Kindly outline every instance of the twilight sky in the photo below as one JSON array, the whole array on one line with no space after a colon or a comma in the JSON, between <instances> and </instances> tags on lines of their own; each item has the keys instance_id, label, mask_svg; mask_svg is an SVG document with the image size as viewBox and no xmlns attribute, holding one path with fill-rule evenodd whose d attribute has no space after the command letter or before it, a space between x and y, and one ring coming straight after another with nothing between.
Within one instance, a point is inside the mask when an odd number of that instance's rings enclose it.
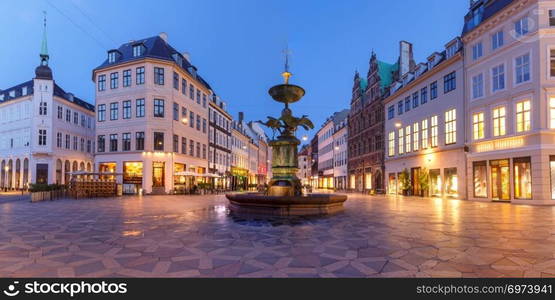
<instances>
[{"instance_id":1,"label":"twilight sky","mask_svg":"<svg viewBox=\"0 0 555 300\"><path fill-rule=\"evenodd\" d=\"M283 50L287 41L292 54L291 61L292 83L301 85L307 90L306 96L292 107L296 115L308 114L317 127L308 135L313 135L331 113L349 107L353 76L356 69L365 77L372 48L381 60L393 62L398 58L398 40L413 42L416 62L424 61L431 52L442 49L445 43L460 34L469 0L392 0L388 1L366 0L346 0L342 1L322 0L202 0L150 1L136 0L1 0L0 11L6 12L0 20L0 34L3 40L0 49L0 89L4 89L31 79L38 64L42 29L42 11L46 9L48 18L48 44L54 78L63 88L94 104L94 87L90 72L106 58L106 51L128 41L156 35L162 31L168 34L170 44L180 51L190 52L192 62L217 93L228 103L228 110L236 118L238 111L245 111L247 120L258 120L270 115L278 115L282 107L267 95L268 88L283 81L279 75L283 68Z\"/></svg>"}]
</instances>

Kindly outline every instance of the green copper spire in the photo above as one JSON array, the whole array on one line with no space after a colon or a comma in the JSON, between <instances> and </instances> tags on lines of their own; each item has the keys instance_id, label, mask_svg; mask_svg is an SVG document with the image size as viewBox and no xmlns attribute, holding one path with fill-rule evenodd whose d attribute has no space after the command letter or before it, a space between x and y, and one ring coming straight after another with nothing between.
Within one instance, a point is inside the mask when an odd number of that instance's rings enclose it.
<instances>
[{"instance_id":1,"label":"green copper spire","mask_svg":"<svg viewBox=\"0 0 555 300\"><path fill-rule=\"evenodd\" d=\"M48 65L49 56L48 53L47 42L46 23L46 11L43 11L44 15L43 32L43 36L42 40L40 56L41 60L41 65Z\"/></svg>"}]
</instances>

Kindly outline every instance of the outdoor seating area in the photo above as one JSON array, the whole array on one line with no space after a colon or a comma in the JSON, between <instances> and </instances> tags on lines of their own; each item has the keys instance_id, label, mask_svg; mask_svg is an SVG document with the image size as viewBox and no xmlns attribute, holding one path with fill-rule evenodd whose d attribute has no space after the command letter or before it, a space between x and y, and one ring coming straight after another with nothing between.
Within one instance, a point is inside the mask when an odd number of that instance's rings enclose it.
<instances>
[{"instance_id":1,"label":"outdoor seating area","mask_svg":"<svg viewBox=\"0 0 555 300\"><path fill-rule=\"evenodd\" d=\"M124 174L116 173L110 173L92 172L79 171L70 173L71 178L70 182L69 193L70 197L77 198L111 197L119 195L122 193L118 193L118 185L116 181L116 176L121 176Z\"/></svg>"}]
</instances>

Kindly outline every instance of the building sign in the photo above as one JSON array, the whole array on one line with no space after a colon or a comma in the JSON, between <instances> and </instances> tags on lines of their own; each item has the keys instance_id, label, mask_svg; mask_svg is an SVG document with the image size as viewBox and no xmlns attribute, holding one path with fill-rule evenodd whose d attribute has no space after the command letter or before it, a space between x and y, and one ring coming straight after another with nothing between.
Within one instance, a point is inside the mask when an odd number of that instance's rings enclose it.
<instances>
[{"instance_id":1,"label":"building sign","mask_svg":"<svg viewBox=\"0 0 555 300\"><path fill-rule=\"evenodd\" d=\"M231 170L231 174L234 176L248 176L248 170L242 168L234 167L232 165Z\"/></svg>"},{"instance_id":2,"label":"building sign","mask_svg":"<svg viewBox=\"0 0 555 300\"><path fill-rule=\"evenodd\" d=\"M481 143L476 145L476 152L486 152L490 151L499 150L509 149L521 147L524 145L524 139L521 137L517 137L513 138L503 139L498 140Z\"/></svg>"}]
</instances>

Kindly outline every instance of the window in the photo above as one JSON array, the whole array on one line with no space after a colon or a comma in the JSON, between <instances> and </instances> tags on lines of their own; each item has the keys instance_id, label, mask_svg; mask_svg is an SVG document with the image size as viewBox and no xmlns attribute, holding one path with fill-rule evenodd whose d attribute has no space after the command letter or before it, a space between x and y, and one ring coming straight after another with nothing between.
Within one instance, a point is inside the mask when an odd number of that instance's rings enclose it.
<instances>
[{"instance_id":1,"label":"window","mask_svg":"<svg viewBox=\"0 0 555 300\"><path fill-rule=\"evenodd\" d=\"M454 71L444 76L444 93L447 93L451 91L456 89L456 72Z\"/></svg>"},{"instance_id":2,"label":"window","mask_svg":"<svg viewBox=\"0 0 555 300\"><path fill-rule=\"evenodd\" d=\"M186 79L182 78L181 83L181 91L183 95L186 95L187 83Z\"/></svg>"},{"instance_id":3,"label":"window","mask_svg":"<svg viewBox=\"0 0 555 300\"><path fill-rule=\"evenodd\" d=\"M550 109L550 127L551 129L555 129L555 97L550 97L549 103Z\"/></svg>"},{"instance_id":4,"label":"window","mask_svg":"<svg viewBox=\"0 0 555 300\"><path fill-rule=\"evenodd\" d=\"M179 139L178 135L173 135L173 152L178 153L179 151Z\"/></svg>"},{"instance_id":5,"label":"window","mask_svg":"<svg viewBox=\"0 0 555 300\"><path fill-rule=\"evenodd\" d=\"M424 88L421 88L420 92L420 96L421 104L423 104L427 103L427 87L422 87Z\"/></svg>"},{"instance_id":6,"label":"window","mask_svg":"<svg viewBox=\"0 0 555 300\"><path fill-rule=\"evenodd\" d=\"M57 106L57 117L58 119L62 119L63 117L63 108L61 106Z\"/></svg>"},{"instance_id":7,"label":"window","mask_svg":"<svg viewBox=\"0 0 555 300\"><path fill-rule=\"evenodd\" d=\"M131 100L125 100L127 101L123 101L123 114L122 118L125 119L130 119L131 117Z\"/></svg>"},{"instance_id":8,"label":"window","mask_svg":"<svg viewBox=\"0 0 555 300\"><path fill-rule=\"evenodd\" d=\"M493 109L493 135L496 136L502 136L506 134L505 123L505 108L506 107L503 106Z\"/></svg>"},{"instance_id":9,"label":"window","mask_svg":"<svg viewBox=\"0 0 555 300\"><path fill-rule=\"evenodd\" d=\"M483 91L484 84L483 79L483 74L479 74L477 75L472 77L472 98L475 99L480 98L484 96Z\"/></svg>"},{"instance_id":10,"label":"window","mask_svg":"<svg viewBox=\"0 0 555 300\"><path fill-rule=\"evenodd\" d=\"M442 184L440 172L440 169L432 169L429 171L430 181L430 193L432 197L441 197L442 193Z\"/></svg>"},{"instance_id":11,"label":"window","mask_svg":"<svg viewBox=\"0 0 555 300\"><path fill-rule=\"evenodd\" d=\"M437 81L435 81L430 84L430 100L437 98Z\"/></svg>"},{"instance_id":12,"label":"window","mask_svg":"<svg viewBox=\"0 0 555 300\"><path fill-rule=\"evenodd\" d=\"M530 58L529 54L525 54L525 55L520 56L515 59L515 81L517 84L529 81L530 79Z\"/></svg>"},{"instance_id":13,"label":"window","mask_svg":"<svg viewBox=\"0 0 555 300\"><path fill-rule=\"evenodd\" d=\"M39 129L38 144L40 146L46 146L47 137L46 136L46 129Z\"/></svg>"},{"instance_id":14,"label":"window","mask_svg":"<svg viewBox=\"0 0 555 300\"><path fill-rule=\"evenodd\" d=\"M115 72L110 74L110 88L113 89L119 88L118 87L118 81L119 73Z\"/></svg>"},{"instance_id":15,"label":"window","mask_svg":"<svg viewBox=\"0 0 555 300\"><path fill-rule=\"evenodd\" d=\"M479 42L474 45L473 44L472 50L472 54L473 60L476 60L480 58L483 54L482 44L483 43Z\"/></svg>"},{"instance_id":16,"label":"window","mask_svg":"<svg viewBox=\"0 0 555 300\"><path fill-rule=\"evenodd\" d=\"M195 142L193 140L189 140L189 155L194 156L194 148Z\"/></svg>"},{"instance_id":17,"label":"window","mask_svg":"<svg viewBox=\"0 0 555 300\"><path fill-rule=\"evenodd\" d=\"M494 92L500 90L504 90L505 86L504 65L502 64L493 68L492 69L492 91Z\"/></svg>"},{"instance_id":18,"label":"window","mask_svg":"<svg viewBox=\"0 0 555 300\"><path fill-rule=\"evenodd\" d=\"M402 128L401 127L398 131L398 152L399 154L403 154L404 152L404 129Z\"/></svg>"},{"instance_id":19,"label":"window","mask_svg":"<svg viewBox=\"0 0 555 300\"><path fill-rule=\"evenodd\" d=\"M194 93L195 89L193 85L191 84L189 84L189 96L191 100L194 100Z\"/></svg>"},{"instance_id":20,"label":"window","mask_svg":"<svg viewBox=\"0 0 555 300\"><path fill-rule=\"evenodd\" d=\"M437 147L438 145L438 116L433 116L431 119L431 147Z\"/></svg>"},{"instance_id":21,"label":"window","mask_svg":"<svg viewBox=\"0 0 555 300\"><path fill-rule=\"evenodd\" d=\"M405 152L407 153L411 152L411 127L410 125L405 127Z\"/></svg>"},{"instance_id":22,"label":"window","mask_svg":"<svg viewBox=\"0 0 555 300\"><path fill-rule=\"evenodd\" d=\"M428 144L428 120L426 119L421 121L421 131L422 149L427 149L429 145Z\"/></svg>"},{"instance_id":23,"label":"window","mask_svg":"<svg viewBox=\"0 0 555 300\"><path fill-rule=\"evenodd\" d=\"M484 137L484 115L483 111L478 113L474 113L472 116L473 132L473 139L476 140L483 139Z\"/></svg>"},{"instance_id":24,"label":"window","mask_svg":"<svg viewBox=\"0 0 555 300\"><path fill-rule=\"evenodd\" d=\"M390 157L395 155L395 132L393 131L388 134L388 156L390 156Z\"/></svg>"},{"instance_id":25,"label":"window","mask_svg":"<svg viewBox=\"0 0 555 300\"><path fill-rule=\"evenodd\" d=\"M117 134L111 134L109 135L110 147L110 151L112 152L114 152L118 151L118 141Z\"/></svg>"},{"instance_id":26,"label":"window","mask_svg":"<svg viewBox=\"0 0 555 300\"><path fill-rule=\"evenodd\" d=\"M79 116L78 112L74 112L73 115L73 122L74 124L78 124L79 122Z\"/></svg>"},{"instance_id":27,"label":"window","mask_svg":"<svg viewBox=\"0 0 555 300\"><path fill-rule=\"evenodd\" d=\"M91 140L87 140L87 153L91 153L92 148L91 144Z\"/></svg>"},{"instance_id":28,"label":"window","mask_svg":"<svg viewBox=\"0 0 555 300\"><path fill-rule=\"evenodd\" d=\"M206 108L207 102L206 96L207 95L203 94L202 101L202 105L205 109Z\"/></svg>"},{"instance_id":29,"label":"window","mask_svg":"<svg viewBox=\"0 0 555 300\"><path fill-rule=\"evenodd\" d=\"M201 129L201 119L200 115L197 114L196 121L196 129L200 131Z\"/></svg>"},{"instance_id":30,"label":"window","mask_svg":"<svg viewBox=\"0 0 555 300\"><path fill-rule=\"evenodd\" d=\"M200 104L201 102L201 93L199 89L197 89L196 92L196 100L197 104Z\"/></svg>"},{"instance_id":31,"label":"window","mask_svg":"<svg viewBox=\"0 0 555 300\"><path fill-rule=\"evenodd\" d=\"M66 109L66 122L71 122L71 111L70 109Z\"/></svg>"},{"instance_id":32,"label":"window","mask_svg":"<svg viewBox=\"0 0 555 300\"><path fill-rule=\"evenodd\" d=\"M130 151L131 149L131 133L123 133L122 136L122 150L125 151Z\"/></svg>"},{"instance_id":33,"label":"window","mask_svg":"<svg viewBox=\"0 0 555 300\"><path fill-rule=\"evenodd\" d=\"M388 108L388 120L390 120L394 118L395 110L394 105L390 105Z\"/></svg>"},{"instance_id":34,"label":"window","mask_svg":"<svg viewBox=\"0 0 555 300\"><path fill-rule=\"evenodd\" d=\"M98 78L98 91L104 91L106 87L106 76L104 75L99 75Z\"/></svg>"},{"instance_id":35,"label":"window","mask_svg":"<svg viewBox=\"0 0 555 300\"><path fill-rule=\"evenodd\" d=\"M145 68L143 67L137 67L136 70L136 85L140 85L144 84L145 74Z\"/></svg>"},{"instance_id":36,"label":"window","mask_svg":"<svg viewBox=\"0 0 555 300\"><path fill-rule=\"evenodd\" d=\"M85 145L84 140L84 138L81 138L80 141L80 151L83 152L84 152L84 143Z\"/></svg>"},{"instance_id":37,"label":"window","mask_svg":"<svg viewBox=\"0 0 555 300\"><path fill-rule=\"evenodd\" d=\"M110 120L117 120L118 118L118 103L116 102L112 103L110 103Z\"/></svg>"},{"instance_id":38,"label":"window","mask_svg":"<svg viewBox=\"0 0 555 300\"><path fill-rule=\"evenodd\" d=\"M410 98L410 96L407 96L404 101L404 106L405 112L406 112L410 111L411 107Z\"/></svg>"},{"instance_id":39,"label":"window","mask_svg":"<svg viewBox=\"0 0 555 300\"><path fill-rule=\"evenodd\" d=\"M452 109L445 112L445 144L447 145L456 143L456 109Z\"/></svg>"},{"instance_id":40,"label":"window","mask_svg":"<svg viewBox=\"0 0 555 300\"><path fill-rule=\"evenodd\" d=\"M201 156L201 151L200 142L197 142L196 145L196 157L200 158Z\"/></svg>"},{"instance_id":41,"label":"window","mask_svg":"<svg viewBox=\"0 0 555 300\"><path fill-rule=\"evenodd\" d=\"M404 114L403 113L403 101L399 101L398 104L398 115Z\"/></svg>"},{"instance_id":42,"label":"window","mask_svg":"<svg viewBox=\"0 0 555 300\"><path fill-rule=\"evenodd\" d=\"M207 158L207 148L205 144L203 144L202 147L202 158L205 159ZM223 158L222 159L223 161Z\"/></svg>"},{"instance_id":43,"label":"window","mask_svg":"<svg viewBox=\"0 0 555 300\"><path fill-rule=\"evenodd\" d=\"M530 114L530 102L531 101L527 100L526 101L522 101L517 103L516 106L516 131L519 132L529 131L531 129Z\"/></svg>"},{"instance_id":44,"label":"window","mask_svg":"<svg viewBox=\"0 0 555 300\"><path fill-rule=\"evenodd\" d=\"M164 151L164 133L162 132L154 132L154 150L157 151Z\"/></svg>"},{"instance_id":45,"label":"window","mask_svg":"<svg viewBox=\"0 0 555 300\"><path fill-rule=\"evenodd\" d=\"M187 154L187 139L184 137L182 137L181 140L181 153L183 154Z\"/></svg>"},{"instance_id":46,"label":"window","mask_svg":"<svg viewBox=\"0 0 555 300\"><path fill-rule=\"evenodd\" d=\"M77 136L73 136L73 150L77 150L78 148L78 140Z\"/></svg>"},{"instance_id":47,"label":"window","mask_svg":"<svg viewBox=\"0 0 555 300\"><path fill-rule=\"evenodd\" d=\"M445 186L445 192L446 196L451 197L458 197L458 186L459 180L458 182L457 168L445 168L444 170Z\"/></svg>"},{"instance_id":48,"label":"window","mask_svg":"<svg viewBox=\"0 0 555 300\"><path fill-rule=\"evenodd\" d=\"M549 26L553 27L554 25L555 27L555 11L554 9L550 9L552 10L549 10Z\"/></svg>"},{"instance_id":49,"label":"window","mask_svg":"<svg viewBox=\"0 0 555 300\"><path fill-rule=\"evenodd\" d=\"M163 118L164 116L164 100L162 99L154 99L154 117L158 117Z\"/></svg>"},{"instance_id":50,"label":"window","mask_svg":"<svg viewBox=\"0 0 555 300\"><path fill-rule=\"evenodd\" d=\"M174 121L178 121L179 119L179 107L178 103L174 102L173 105L173 119Z\"/></svg>"},{"instance_id":51,"label":"window","mask_svg":"<svg viewBox=\"0 0 555 300\"><path fill-rule=\"evenodd\" d=\"M40 102L39 107L39 115L47 115L47 102Z\"/></svg>"},{"instance_id":52,"label":"window","mask_svg":"<svg viewBox=\"0 0 555 300\"><path fill-rule=\"evenodd\" d=\"M177 90L179 90L179 76L177 72L173 72L173 88Z\"/></svg>"},{"instance_id":53,"label":"window","mask_svg":"<svg viewBox=\"0 0 555 300\"><path fill-rule=\"evenodd\" d=\"M194 128L195 124L194 119L195 119L195 115L194 112L190 111L190 113L189 124L191 128Z\"/></svg>"},{"instance_id":54,"label":"window","mask_svg":"<svg viewBox=\"0 0 555 300\"><path fill-rule=\"evenodd\" d=\"M492 35L492 39L491 43L492 47L492 50L494 50L504 45L504 36L503 31L498 31Z\"/></svg>"},{"instance_id":55,"label":"window","mask_svg":"<svg viewBox=\"0 0 555 300\"><path fill-rule=\"evenodd\" d=\"M85 122L86 124L85 117L84 115L81 115L81 120L80 118L81 122L80 123L82 127L85 127Z\"/></svg>"},{"instance_id":56,"label":"window","mask_svg":"<svg viewBox=\"0 0 555 300\"><path fill-rule=\"evenodd\" d=\"M98 152L105 152L105 136L103 135L99 135L97 139Z\"/></svg>"},{"instance_id":57,"label":"window","mask_svg":"<svg viewBox=\"0 0 555 300\"><path fill-rule=\"evenodd\" d=\"M156 67L154 67L154 83L160 85L164 85L164 68Z\"/></svg>"},{"instance_id":58,"label":"window","mask_svg":"<svg viewBox=\"0 0 555 300\"><path fill-rule=\"evenodd\" d=\"M143 55L144 53L145 48L144 45L140 44L138 45L134 45L132 49L133 51L133 57L137 57Z\"/></svg>"},{"instance_id":59,"label":"window","mask_svg":"<svg viewBox=\"0 0 555 300\"><path fill-rule=\"evenodd\" d=\"M551 49L550 52L550 75L551 77L555 77L555 49Z\"/></svg>"},{"instance_id":60,"label":"window","mask_svg":"<svg viewBox=\"0 0 555 300\"><path fill-rule=\"evenodd\" d=\"M136 99L136 117L144 117L145 115L145 99Z\"/></svg>"},{"instance_id":61,"label":"window","mask_svg":"<svg viewBox=\"0 0 555 300\"><path fill-rule=\"evenodd\" d=\"M115 51L111 51L109 52L108 53L108 63L114 63L116 60L116 53Z\"/></svg>"},{"instance_id":62,"label":"window","mask_svg":"<svg viewBox=\"0 0 555 300\"><path fill-rule=\"evenodd\" d=\"M136 149L137 151L141 151L144 150L145 136L144 132L136 132L136 139L135 137Z\"/></svg>"},{"instance_id":63,"label":"window","mask_svg":"<svg viewBox=\"0 0 555 300\"><path fill-rule=\"evenodd\" d=\"M419 135L420 134L419 129L419 124L418 122L413 124L413 151L418 151L419 149L420 144Z\"/></svg>"},{"instance_id":64,"label":"window","mask_svg":"<svg viewBox=\"0 0 555 300\"><path fill-rule=\"evenodd\" d=\"M414 92L412 95L412 107L414 108L418 107L419 103L419 94L418 92Z\"/></svg>"},{"instance_id":65,"label":"window","mask_svg":"<svg viewBox=\"0 0 555 300\"><path fill-rule=\"evenodd\" d=\"M56 144L58 148L62 148L62 133L58 132L57 135Z\"/></svg>"},{"instance_id":66,"label":"window","mask_svg":"<svg viewBox=\"0 0 555 300\"><path fill-rule=\"evenodd\" d=\"M65 137L65 147L66 149L70 149L70 135L66 134Z\"/></svg>"},{"instance_id":67,"label":"window","mask_svg":"<svg viewBox=\"0 0 555 300\"><path fill-rule=\"evenodd\" d=\"M129 69L123 71L123 87L129 87L131 84L131 70Z\"/></svg>"},{"instance_id":68,"label":"window","mask_svg":"<svg viewBox=\"0 0 555 300\"><path fill-rule=\"evenodd\" d=\"M515 33L517 38L521 36L526 35L528 32L528 18L526 17L524 17L514 23L514 27Z\"/></svg>"},{"instance_id":69,"label":"window","mask_svg":"<svg viewBox=\"0 0 555 300\"><path fill-rule=\"evenodd\" d=\"M187 121L187 109L185 107L181 107L181 111L182 121L183 123L187 123L188 119Z\"/></svg>"},{"instance_id":70,"label":"window","mask_svg":"<svg viewBox=\"0 0 555 300\"><path fill-rule=\"evenodd\" d=\"M515 199L532 199L532 188L531 165L531 161L530 157L523 157L519 158L513 158L514 173L514 189Z\"/></svg>"}]
</instances>

